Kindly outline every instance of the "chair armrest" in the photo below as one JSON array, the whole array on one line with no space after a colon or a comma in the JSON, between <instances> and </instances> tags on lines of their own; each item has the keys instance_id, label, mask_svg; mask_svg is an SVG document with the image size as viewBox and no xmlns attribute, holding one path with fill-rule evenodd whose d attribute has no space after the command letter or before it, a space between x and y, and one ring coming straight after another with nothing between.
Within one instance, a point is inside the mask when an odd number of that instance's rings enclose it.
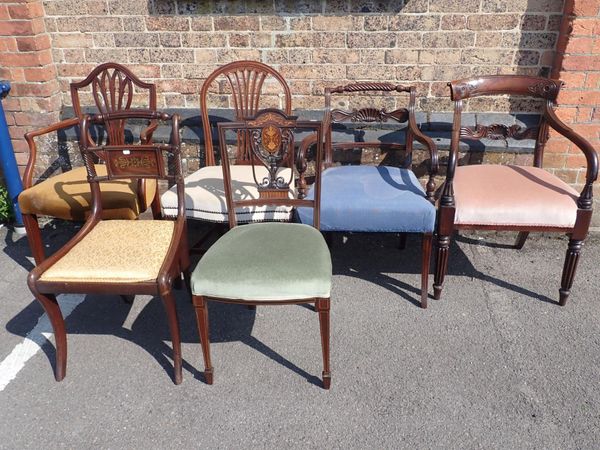
<instances>
[{"instance_id":1,"label":"chair armrest","mask_svg":"<svg viewBox=\"0 0 600 450\"><path fill-rule=\"evenodd\" d=\"M296 168L299 174L299 180L298 184L299 198L304 198L307 193L307 185L306 180L304 175L306 171L307 167L306 160L306 154L309 148L313 145L317 143L318 136L316 132L305 137L301 142L299 148L298 154L295 162Z\"/></svg>"},{"instance_id":2,"label":"chair armrest","mask_svg":"<svg viewBox=\"0 0 600 450\"><path fill-rule=\"evenodd\" d=\"M148 144L152 142L152 137L154 132L157 128L159 124L158 121L151 121L149 125L144 129L141 131L140 136L140 140L142 144Z\"/></svg>"},{"instance_id":3,"label":"chair armrest","mask_svg":"<svg viewBox=\"0 0 600 450\"><path fill-rule=\"evenodd\" d=\"M429 137L422 133L422 131L418 127L414 115L410 113L409 118L409 127L412 133L415 140L416 140L427 148L430 154L430 175L436 175L439 171L439 160L437 146L433 140Z\"/></svg>"},{"instance_id":4,"label":"chair armrest","mask_svg":"<svg viewBox=\"0 0 600 450\"><path fill-rule=\"evenodd\" d=\"M578 206L583 209L591 209L592 205L593 192L592 185L597 180L599 167L598 155L593 146L584 138L560 120L551 106L547 104L544 112L545 118L550 126L559 133L575 144L584 154L586 158L587 167L586 176L586 182L578 200Z\"/></svg>"},{"instance_id":5,"label":"chair armrest","mask_svg":"<svg viewBox=\"0 0 600 450\"><path fill-rule=\"evenodd\" d=\"M37 152L37 147L34 139L39 136L74 126L79 124L79 118L71 118L50 125L46 127L28 132L24 135L29 147L29 155L25 171L23 177L23 184L25 190L32 186L32 181Z\"/></svg>"}]
</instances>

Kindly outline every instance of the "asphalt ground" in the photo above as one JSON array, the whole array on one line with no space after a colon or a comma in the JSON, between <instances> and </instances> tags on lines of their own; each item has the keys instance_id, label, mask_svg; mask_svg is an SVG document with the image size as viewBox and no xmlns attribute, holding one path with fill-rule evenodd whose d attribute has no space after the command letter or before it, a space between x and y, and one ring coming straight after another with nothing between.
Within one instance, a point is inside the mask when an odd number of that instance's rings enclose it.
<instances>
[{"instance_id":1,"label":"asphalt ground","mask_svg":"<svg viewBox=\"0 0 600 450\"><path fill-rule=\"evenodd\" d=\"M235 305L209 304L215 385L203 383L201 353L192 305L186 291L177 291L185 379L179 387L172 383L171 342L160 298L137 296L132 306L115 296L60 296L61 306L73 310L67 319L68 359L67 377L59 384L53 378L54 345L43 311L26 287L26 276L32 265L26 239L4 228L0 230L0 381L0 449L100 448L534 448L599 448L600 440L600 236L592 235L585 245L570 300L564 308L556 304L566 243L565 237L532 236L521 251L509 248L515 234L463 234L452 242L449 272L441 301L430 299L427 311L418 307L420 276L420 239L411 235L405 250L398 250L396 235L337 235L332 251L334 272L332 299L332 390L320 388L321 356L317 314L304 306L264 306L254 311ZM71 236L72 226L52 223L44 228L44 237L56 249Z\"/></svg>"}]
</instances>

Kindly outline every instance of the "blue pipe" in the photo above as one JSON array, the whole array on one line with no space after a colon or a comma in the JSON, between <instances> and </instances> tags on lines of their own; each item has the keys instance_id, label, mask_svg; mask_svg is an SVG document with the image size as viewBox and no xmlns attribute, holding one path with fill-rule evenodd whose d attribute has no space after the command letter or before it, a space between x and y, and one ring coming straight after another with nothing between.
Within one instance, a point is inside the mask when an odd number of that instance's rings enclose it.
<instances>
[{"instance_id":1,"label":"blue pipe","mask_svg":"<svg viewBox=\"0 0 600 450\"><path fill-rule=\"evenodd\" d=\"M23 191L22 181L18 169L9 133L4 111L1 100L7 96L10 90L10 83L7 81L0 81L0 159L2 170L6 183L9 196L12 202L15 219L15 226L19 227L23 227L23 219L18 204L18 195Z\"/></svg>"}]
</instances>

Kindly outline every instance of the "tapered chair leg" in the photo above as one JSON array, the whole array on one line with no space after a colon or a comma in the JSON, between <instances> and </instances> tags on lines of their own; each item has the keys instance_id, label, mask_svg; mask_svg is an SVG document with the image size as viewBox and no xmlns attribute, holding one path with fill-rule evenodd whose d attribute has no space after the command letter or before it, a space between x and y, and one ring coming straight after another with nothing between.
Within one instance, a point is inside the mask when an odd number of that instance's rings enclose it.
<instances>
[{"instance_id":1,"label":"tapered chair leg","mask_svg":"<svg viewBox=\"0 0 600 450\"><path fill-rule=\"evenodd\" d=\"M212 385L214 372L211 362L210 353L209 331L208 312L207 303L203 296L193 296L193 303L195 308L199 335L204 359L205 367L204 376L207 384Z\"/></svg>"},{"instance_id":2,"label":"tapered chair leg","mask_svg":"<svg viewBox=\"0 0 600 450\"><path fill-rule=\"evenodd\" d=\"M58 303L54 294L46 294L36 293L35 297L41 304L49 318L54 332L56 347L56 353L55 376L56 381L60 381L63 380L66 374L67 354L67 345L65 323Z\"/></svg>"},{"instance_id":3,"label":"tapered chair leg","mask_svg":"<svg viewBox=\"0 0 600 450\"><path fill-rule=\"evenodd\" d=\"M526 232L519 232L515 242L514 247L517 249L522 249L529 235L529 232L524 231Z\"/></svg>"},{"instance_id":4,"label":"tapered chair leg","mask_svg":"<svg viewBox=\"0 0 600 450\"><path fill-rule=\"evenodd\" d=\"M43 246L42 237L37 218L35 215L27 214L22 215L27 237L31 252L37 266L38 265L45 260L45 254Z\"/></svg>"},{"instance_id":5,"label":"tapered chair leg","mask_svg":"<svg viewBox=\"0 0 600 450\"><path fill-rule=\"evenodd\" d=\"M434 279L434 299L440 299L445 276L447 272L449 247L450 245L450 236L446 235L447 236L439 235L437 241L437 246L436 265Z\"/></svg>"},{"instance_id":6,"label":"tapered chair leg","mask_svg":"<svg viewBox=\"0 0 600 450\"><path fill-rule=\"evenodd\" d=\"M169 292L161 296L165 309L166 313L171 336L173 352L174 370L174 381L176 385L180 384L182 381L182 364L181 345L180 332L176 307L175 298L171 290Z\"/></svg>"},{"instance_id":7,"label":"tapered chair leg","mask_svg":"<svg viewBox=\"0 0 600 450\"><path fill-rule=\"evenodd\" d=\"M329 389L331 384L330 357L330 302L329 298L320 298L316 300L316 306L319 316L320 329L322 349L323 361L324 369L322 373L323 389Z\"/></svg>"},{"instance_id":8,"label":"tapered chair leg","mask_svg":"<svg viewBox=\"0 0 600 450\"><path fill-rule=\"evenodd\" d=\"M431 255L432 241L433 237L431 233L425 233L422 237L422 259L421 282L421 308L427 308L428 304L428 280L430 268L430 259Z\"/></svg>"},{"instance_id":9,"label":"tapered chair leg","mask_svg":"<svg viewBox=\"0 0 600 450\"><path fill-rule=\"evenodd\" d=\"M572 286L580 255L581 249L583 245L583 240L578 240L570 239L563 268L561 286L559 291L560 297L559 303L562 307L565 305L569 296Z\"/></svg>"}]
</instances>

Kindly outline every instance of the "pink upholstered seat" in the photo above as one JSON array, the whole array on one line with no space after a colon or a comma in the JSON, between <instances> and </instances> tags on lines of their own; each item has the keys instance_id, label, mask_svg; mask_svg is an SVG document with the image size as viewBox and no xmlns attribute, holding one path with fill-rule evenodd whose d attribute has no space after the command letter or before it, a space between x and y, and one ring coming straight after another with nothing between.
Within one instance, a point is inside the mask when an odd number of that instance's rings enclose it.
<instances>
[{"instance_id":1,"label":"pink upholstered seat","mask_svg":"<svg viewBox=\"0 0 600 450\"><path fill-rule=\"evenodd\" d=\"M540 168L508 165L475 165L457 167L453 184L456 208L455 223L462 225L509 225L528 226L573 227L576 220L578 192L552 174Z\"/></svg>"}]
</instances>

